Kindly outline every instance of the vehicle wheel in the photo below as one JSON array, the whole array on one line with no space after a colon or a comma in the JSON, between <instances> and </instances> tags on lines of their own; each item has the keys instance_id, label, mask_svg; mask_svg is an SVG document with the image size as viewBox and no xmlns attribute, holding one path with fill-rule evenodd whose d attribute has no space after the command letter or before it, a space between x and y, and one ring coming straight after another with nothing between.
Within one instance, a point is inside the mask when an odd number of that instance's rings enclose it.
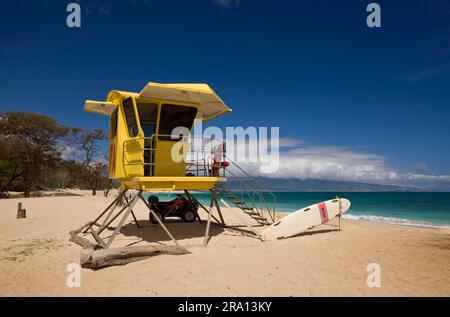
<instances>
[{"instance_id":1,"label":"vehicle wheel","mask_svg":"<svg viewBox=\"0 0 450 317\"><path fill-rule=\"evenodd\" d=\"M191 209L187 209L182 213L181 217L184 222L191 223L195 221L196 217L196 216L195 212Z\"/></svg>"},{"instance_id":2,"label":"vehicle wheel","mask_svg":"<svg viewBox=\"0 0 450 317\"><path fill-rule=\"evenodd\" d=\"M150 212L149 216L150 220L153 224L158 224L158 222L153 215L154 214ZM162 218L163 218L163 214L161 212L157 211L155 211L155 213L160 220L163 221Z\"/></svg>"},{"instance_id":3,"label":"vehicle wheel","mask_svg":"<svg viewBox=\"0 0 450 317\"><path fill-rule=\"evenodd\" d=\"M150 205L153 204L158 204L159 202L159 198L156 196L152 196L154 195L148 197L148 202Z\"/></svg>"}]
</instances>

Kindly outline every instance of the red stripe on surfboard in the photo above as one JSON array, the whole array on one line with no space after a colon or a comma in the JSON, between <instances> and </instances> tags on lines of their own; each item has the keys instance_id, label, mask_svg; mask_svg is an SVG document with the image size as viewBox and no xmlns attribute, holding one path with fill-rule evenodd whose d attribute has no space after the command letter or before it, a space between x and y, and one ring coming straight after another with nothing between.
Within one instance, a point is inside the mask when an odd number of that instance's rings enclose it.
<instances>
[{"instance_id":1,"label":"red stripe on surfboard","mask_svg":"<svg viewBox=\"0 0 450 317\"><path fill-rule=\"evenodd\" d=\"M323 203L319 203L318 206L322 223L323 224L328 222L329 220L329 218L327 208L325 202L321 202Z\"/></svg>"}]
</instances>

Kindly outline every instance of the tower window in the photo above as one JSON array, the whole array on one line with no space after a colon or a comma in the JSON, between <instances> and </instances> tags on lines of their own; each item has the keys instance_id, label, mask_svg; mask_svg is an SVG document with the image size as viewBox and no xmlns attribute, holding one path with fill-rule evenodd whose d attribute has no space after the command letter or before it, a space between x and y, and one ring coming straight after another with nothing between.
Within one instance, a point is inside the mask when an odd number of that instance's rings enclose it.
<instances>
[{"instance_id":1,"label":"tower window","mask_svg":"<svg viewBox=\"0 0 450 317\"><path fill-rule=\"evenodd\" d=\"M136 119L135 112L133 104L133 101L131 97L128 98L123 100L123 106L127 125L130 137L136 137L138 133L138 129Z\"/></svg>"},{"instance_id":2,"label":"tower window","mask_svg":"<svg viewBox=\"0 0 450 317\"><path fill-rule=\"evenodd\" d=\"M160 119L159 130L159 139L166 140L175 140L171 138L172 133L175 128L180 127L186 128L190 131L197 113L197 109L194 107L176 105L164 104L162 107Z\"/></svg>"}]
</instances>

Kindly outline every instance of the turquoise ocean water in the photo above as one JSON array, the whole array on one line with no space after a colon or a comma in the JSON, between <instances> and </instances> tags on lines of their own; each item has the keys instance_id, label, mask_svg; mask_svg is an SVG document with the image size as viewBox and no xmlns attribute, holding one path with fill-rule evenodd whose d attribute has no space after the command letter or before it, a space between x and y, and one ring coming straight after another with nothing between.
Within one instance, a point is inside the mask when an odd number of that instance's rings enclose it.
<instances>
[{"instance_id":1,"label":"turquoise ocean water","mask_svg":"<svg viewBox=\"0 0 450 317\"><path fill-rule=\"evenodd\" d=\"M450 228L450 193L372 193L348 193L304 192L278 192L274 194L277 196L277 210L291 212L295 211L312 204L331 199L337 196L349 199L352 203L351 209L344 215L344 218L351 219L363 219L373 221L413 226L428 227ZM194 195L203 203L209 204L209 195L206 193L195 193ZM175 194L157 194L161 200L166 200L175 196Z\"/></svg>"}]
</instances>

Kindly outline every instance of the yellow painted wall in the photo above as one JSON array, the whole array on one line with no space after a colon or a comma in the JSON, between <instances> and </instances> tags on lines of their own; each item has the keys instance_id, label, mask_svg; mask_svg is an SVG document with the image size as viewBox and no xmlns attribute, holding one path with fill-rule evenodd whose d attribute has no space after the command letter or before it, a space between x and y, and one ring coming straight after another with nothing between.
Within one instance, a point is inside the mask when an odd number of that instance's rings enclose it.
<instances>
[{"instance_id":1,"label":"yellow painted wall","mask_svg":"<svg viewBox=\"0 0 450 317\"><path fill-rule=\"evenodd\" d=\"M174 104L184 106L190 106L198 109L198 105L183 103L174 103L169 101L156 99L140 99L136 100L137 94L112 91L108 96L108 101L114 102L118 105L117 128L117 133L115 138L113 138L111 118L110 119L110 135L109 143L110 155L109 160L110 164L109 177L115 179L120 179L122 180L138 176L144 176L144 156L142 150L144 146L144 135L137 114L138 114L136 102L149 103L154 103L158 105L158 115L156 131L159 131L160 115L162 104ZM156 150L154 160L155 165L153 176L185 176L186 172L186 166L185 162L175 163L172 159L170 150L177 141L167 140L160 140L156 137ZM133 97L133 103L139 133L136 137L130 137L124 111L122 101L129 97ZM184 158L186 159L187 151Z\"/></svg>"}]
</instances>

